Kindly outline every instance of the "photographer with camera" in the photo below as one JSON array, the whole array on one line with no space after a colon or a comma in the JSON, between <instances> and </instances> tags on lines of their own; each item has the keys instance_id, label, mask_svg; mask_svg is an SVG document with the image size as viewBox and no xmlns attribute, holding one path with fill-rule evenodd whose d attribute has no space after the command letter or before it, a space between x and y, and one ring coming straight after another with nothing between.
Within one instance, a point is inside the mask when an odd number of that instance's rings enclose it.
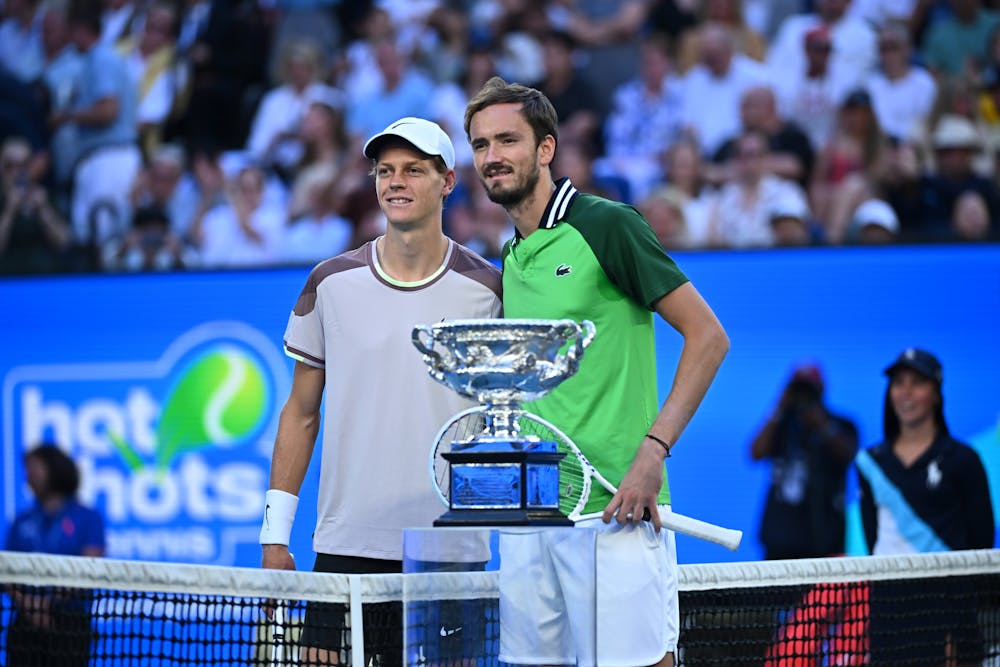
<instances>
[{"instance_id":1,"label":"photographer with camera","mask_svg":"<svg viewBox=\"0 0 1000 667\"><path fill-rule=\"evenodd\" d=\"M156 271L179 270L191 265L194 259L194 251L184 245L180 237L170 229L169 216L161 206L149 205L137 209L133 214L131 228L122 236L114 237L104 245L102 267L109 271Z\"/></svg>"},{"instance_id":2,"label":"photographer with camera","mask_svg":"<svg viewBox=\"0 0 1000 667\"><path fill-rule=\"evenodd\" d=\"M821 370L816 365L803 365L794 370L773 413L751 442L752 460L770 459L771 477L760 529L760 537L767 559L823 557L843 554L845 547L845 491L847 472L858 448L858 430L852 421L830 411L823 401L824 382Z\"/></svg>"},{"instance_id":3,"label":"photographer with camera","mask_svg":"<svg viewBox=\"0 0 1000 667\"><path fill-rule=\"evenodd\" d=\"M30 144L22 137L15 136L6 138L0 148L0 275L50 273L65 269L68 251L72 240L70 227L53 205L45 188L30 177L30 166L33 156Z\"/></svg>"}]
</instances>

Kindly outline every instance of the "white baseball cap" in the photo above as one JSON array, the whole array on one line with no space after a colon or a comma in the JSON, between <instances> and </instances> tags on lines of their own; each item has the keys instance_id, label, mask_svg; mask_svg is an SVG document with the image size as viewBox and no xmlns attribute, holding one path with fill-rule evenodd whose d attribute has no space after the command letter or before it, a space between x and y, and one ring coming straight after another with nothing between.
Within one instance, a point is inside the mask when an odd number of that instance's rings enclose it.
<instances>
[{"instance_id":1,"label":"white baseball cap","mask_svg":"<svg viewBox=\"0 0 1000 667\"><path fill-rule=\"evenodd\" d=\"M368 139L363 148L364 156L375 160L380 143L386 138L391 137L402 138L424 153L433 156L440 156L450 170L455 167L455 153L453 145L450 139L440 126L433 122L418 117L406 117L392 123L381 132Z\"/></svg>"},{"instance_id":2,"label":"white baseball cap","mask_svg":"<svg viewBox=\"0 0 1000 667\"><path fill-rule=\"evenodd\" d=\"M868 199L858 206L851 218L855 228L859 229L867 225L875 225L881 227L894 234L898 234L900 230L900 223L894 210L887 202L877 199Z\"/></svg>"},{"instance_id":3,"label":"white baseball cap","mask_svg":"<svg viewBox=\"0 0 1000 667\"><path fill-rule=\"evenodd\" d=\"M803 194L790 188L788 190L781 193L771 204L769 208L769 216L772 222L777 219L782 218L791 218L806 221L810 218L810 210Z\"/></svg>"}]
</instances>

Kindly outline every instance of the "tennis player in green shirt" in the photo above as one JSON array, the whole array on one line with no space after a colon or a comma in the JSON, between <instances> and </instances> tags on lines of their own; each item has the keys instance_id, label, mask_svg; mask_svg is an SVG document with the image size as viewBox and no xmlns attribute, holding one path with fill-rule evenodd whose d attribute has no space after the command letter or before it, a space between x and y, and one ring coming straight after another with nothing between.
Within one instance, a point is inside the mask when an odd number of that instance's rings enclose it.
<instances>
[{"instance_id":1,"label":"tennis player in green shirt","mask_svg":"<svg viewBox=\"0 0 1000 667\"><path fill-rule=\"evenodd\" d=\"M491 200L505 208L517 231L502 251L504 317L592 320L597 330L577 373L542 399L525 407L567 432L593 464L619 490L615 495L595 487L584 511L599 511L596 591L585 592L575 601L564 572L546 572L544 563L556 560L563 569L573 560L516 554L520 583L506 579L501 592L502 615L501 660L518 664L673 665L678 638L677 571L673 532L661 529L660 513L670 513L670 495L664 463L701 402L729 348L729 340L717 317L675 262L667 256L646 220L631 206L577 191L568 179L555 180L550 168L557 146L558 114L540 91L494 77L469 101L464 118L477 172ZM668 396L659 406L654 335L654 312L665 320L683 337L683 346ZM552 609L547 618L567 619L562 623L526 618L519 624L504 614L504 598L511 601L546 590L545 577L561 577L564 609ZM591 604L597 594L596 638L583 636L587 623L573 623L573 613Z\"/></svg>"}]
</instances>

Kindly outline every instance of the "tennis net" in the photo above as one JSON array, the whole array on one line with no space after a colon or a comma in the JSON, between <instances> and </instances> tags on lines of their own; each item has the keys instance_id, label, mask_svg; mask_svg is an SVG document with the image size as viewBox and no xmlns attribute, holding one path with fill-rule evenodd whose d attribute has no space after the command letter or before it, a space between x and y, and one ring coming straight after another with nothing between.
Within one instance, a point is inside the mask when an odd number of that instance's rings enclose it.
<instances>
[{"instance_id":1,"label":"tennis net","mask_svg":"<svg viewBox=\"0 0 1000 667\"><path fill-rule=\"evenodd\" d=\"M496 572L429 573L398 575L338 575L66 557L0 552L0 665L259 665L326 664L324 656L303 647L322 635L325 643L335 632L336 662L359 667L386 665L459 665L466 667L498 665L500 623ZM767 666L968 664L1000 666L1000 551L990 550L889 557L847 558L680 566L681 628L677 657L680 665L763 665ZM444 649L439 644L447 627L475 628L462 640ZM331 622L330 604L343 606L343 622Z\"/></svg>"}]
</instances>

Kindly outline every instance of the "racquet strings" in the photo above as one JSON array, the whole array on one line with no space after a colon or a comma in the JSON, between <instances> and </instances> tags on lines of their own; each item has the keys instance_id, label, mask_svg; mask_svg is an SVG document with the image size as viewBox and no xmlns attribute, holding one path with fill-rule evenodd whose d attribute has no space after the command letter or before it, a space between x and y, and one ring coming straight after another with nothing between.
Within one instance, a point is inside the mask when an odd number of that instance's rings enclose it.
<instances>
[{"instance_id":1,"label":"racquet strings","mask_svg":"<svg viewBox=\"0 0 1000 667\"><path fill-rule=\"evenodd\" d=\"M461 448L461 444L482 433L486 427L484 413L480 411L460 413L441 429L434 447L434 477L438 488L446 501L450 500L450 488L449 465L442 455Z\"/></svg>"},{"instance_id":2,"label":"racquet strings","mask_svg":"<svg viewBox=\"0 0 1000 667\"><path fill-rule=\"evenodd\" d=\"M559 510L571 518L575 518L585 502L590 490L590 480L573 445L567 441L566 437L552 429L546 422L530 414L522 414L519 421L521 435L533 435L544 441L556 442L557 451L565 455L559 464Z\"/></svg>"}]
</instances>

